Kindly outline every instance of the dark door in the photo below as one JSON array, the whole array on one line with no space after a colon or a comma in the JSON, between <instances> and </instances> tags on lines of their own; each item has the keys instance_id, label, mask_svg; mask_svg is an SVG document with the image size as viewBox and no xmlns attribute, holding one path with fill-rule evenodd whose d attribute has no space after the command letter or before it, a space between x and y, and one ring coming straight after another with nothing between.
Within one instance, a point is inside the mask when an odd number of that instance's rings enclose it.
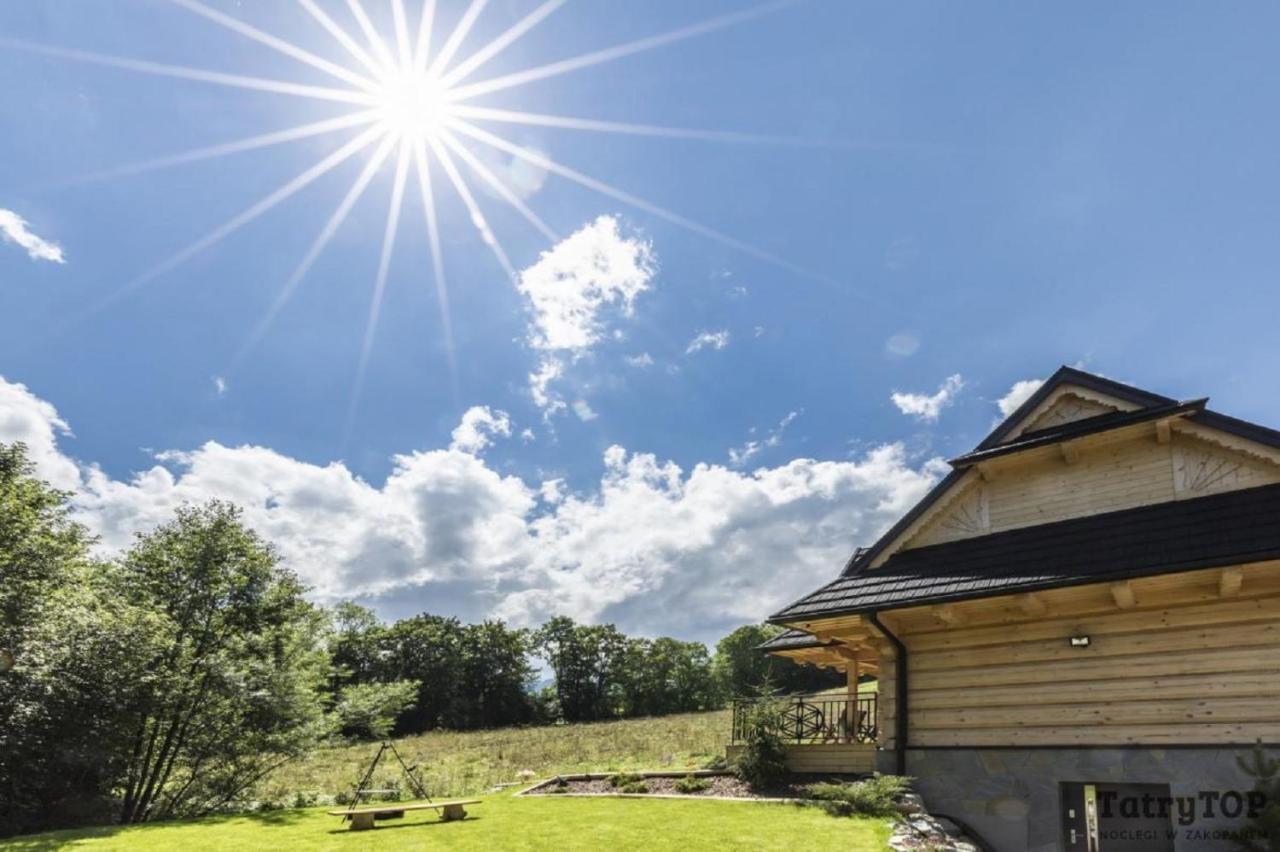
<instances>
[{"instance_id":1,"label":"dark door","mask_svg":"<svg viewBox=\"0 0 1280 852\"><path fill-rule=\"evenodd\" d=\"M1061 788L1063 827L1063 845L1065 852L1099 852L1096 819L1096 790L1094 785L1079 783L1062 783ZM1090 805L1094 807L1094 811L1089 811Z\"/></svg>"},{"instance_id":2,"label":"dark door","mask_svg":"<svg viewBox=\"0 0 1280 852\"><path fill-rule=\"evenodd\" d=\"M1168 805L1170 794L1169 785L1063 783L1062 787L1063 827L1063 845L1066 852L1174 852L1174 835Z\"/></svg>"}]
</instances>

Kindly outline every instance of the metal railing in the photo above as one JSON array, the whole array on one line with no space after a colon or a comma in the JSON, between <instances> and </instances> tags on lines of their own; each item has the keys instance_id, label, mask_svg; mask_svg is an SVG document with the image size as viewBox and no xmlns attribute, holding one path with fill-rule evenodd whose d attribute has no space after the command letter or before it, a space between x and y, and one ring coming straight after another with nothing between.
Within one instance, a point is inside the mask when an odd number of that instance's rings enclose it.
<instances>
[{"instance_id":1,"label":"metal railing","mask_svg":"<svg viewBox=\"0 0 1280 852\"><path fill-rule=\"evenodd\" d=\"M779 717L780 733L786 742L794 744L872 742L876 739L878 720L878 695L871 693L854 698L837 695L802 695L784 696L772 699L740 699L733 702L731 743L741 743L745 741L752 708L762 701L772 701L779 705Z\"/></svg>"}]
</instances>

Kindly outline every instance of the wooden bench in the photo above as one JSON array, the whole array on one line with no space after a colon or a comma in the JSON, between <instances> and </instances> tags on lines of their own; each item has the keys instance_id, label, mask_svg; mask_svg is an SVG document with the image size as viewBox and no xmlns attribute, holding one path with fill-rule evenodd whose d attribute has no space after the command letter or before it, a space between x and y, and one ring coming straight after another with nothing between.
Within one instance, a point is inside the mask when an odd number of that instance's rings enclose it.
<instances>
[{"instance_id":1,"label":"wooden bench","mask_svg":"<svg viewBox=\"0 0 1280 852\"><path fill-rule=\"evenodd\" d=\"M455 800L442 802L409 804L389 802L377 807L329 811L329 815L350 817L351 821L350 830L366 830L375 828L375 819L385 819L403 816L404 811L434 809L442 811L442 821L448 821L462 819L466 816L465 805L479 804L482 800Z\"/></svg>"}]
</instances>

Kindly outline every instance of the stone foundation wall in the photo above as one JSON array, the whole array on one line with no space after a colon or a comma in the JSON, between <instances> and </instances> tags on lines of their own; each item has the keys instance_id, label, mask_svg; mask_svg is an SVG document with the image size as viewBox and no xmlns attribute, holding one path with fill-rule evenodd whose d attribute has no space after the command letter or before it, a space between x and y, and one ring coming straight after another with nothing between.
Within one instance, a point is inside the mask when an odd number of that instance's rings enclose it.
<instances>
[{"instance_id":1,"label":"stone foundation wall","mask_svg":"<svg viewBox=\"0 0 1280 852\"><path fill-rule=\"evenodd\" d=\"M1246 818L1224 819L1220 808L1205 807L1205 801L1227 791L1251 791L1255 781L1239 769L1236 758L1251 751L1243 747L1165 749L1149 747L1087 749L907 749L907 774L916 779L915 786L932 813L952 816L973 827L984 841L1000 852L1049 852L1063 849L1061 782L1099 783L1169 784L1171 796L1196 798L1193 820L1185 825L1175 815L1172 821L1175 852L1212 852L1239 848L1232 839L1221 837L1222 832L1244 828ZM889 750L877 754L879 771L893 773L895 754ZM1105 839L1100 852L1109 852Z\"/></svg>"}]
</instances>

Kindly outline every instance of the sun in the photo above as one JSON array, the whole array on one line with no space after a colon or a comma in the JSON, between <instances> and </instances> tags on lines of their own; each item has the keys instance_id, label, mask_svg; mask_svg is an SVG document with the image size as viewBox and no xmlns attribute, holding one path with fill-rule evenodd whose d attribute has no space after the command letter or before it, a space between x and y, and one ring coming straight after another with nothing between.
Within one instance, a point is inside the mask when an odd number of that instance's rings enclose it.
<instances>
[{"instance_id":1,"label":"sun","mask_svg":"<svg viewBox=\"0 0 1280 852\"><path fill-rule=\"evenodd\" d=\"M440 140L450 121L456 117L453 113L450 92L438 75L410 68L397 68L379 79L375 95L378 120L386 132L404 144L415 145L421 142L434 142Z\"/></svg>"},{"instance_id":2,"label":"sun","mask_svg":"<svg viewBox=\"0 0 1280 852\"><path fill-rule=\"evenodd\" d=\"M181 250L131 280L82 312L75 322L82 321L238 231L348 161L363 161L363 167L224 373L237 371L301 284L378 173L389 167L394 175L351 406L354 413L375 333L404 205L416 197L422 204L445 351L456 382L452 335L437 208L442 186L450 186L482 240L509 279L518 275L474 194L466 173L515 210L548 241L558 241L559 235L530 207L526 199L476 153L477 149L534 167L757 258L826 283L839 283L616 187L515 142L483 126L493 124L732 143L813 145L812 140L543 114L483 105L484 97L704 35L792 6L798 0L771 0L670 31L478 80L474 76L569 0L544 0L485 44L467 53L464 47L488 0L467 0L448 35L436 27L437 6L445 0L420 0L411 11L404 0L385 0L391 11L391 33L377 27L361 0L345 0L345 14L336 0L295 0L300 8L332 38L323 56L196 0L169 0L176 5L303 64L327 77L317 82L265 78L32 43L0 35L0 46L72 61L185 80L297 97L351 108L343 115L125 166L82 178L119 177L334 134L347 137L331 153Z\"/></svg>"}]
</instances>

